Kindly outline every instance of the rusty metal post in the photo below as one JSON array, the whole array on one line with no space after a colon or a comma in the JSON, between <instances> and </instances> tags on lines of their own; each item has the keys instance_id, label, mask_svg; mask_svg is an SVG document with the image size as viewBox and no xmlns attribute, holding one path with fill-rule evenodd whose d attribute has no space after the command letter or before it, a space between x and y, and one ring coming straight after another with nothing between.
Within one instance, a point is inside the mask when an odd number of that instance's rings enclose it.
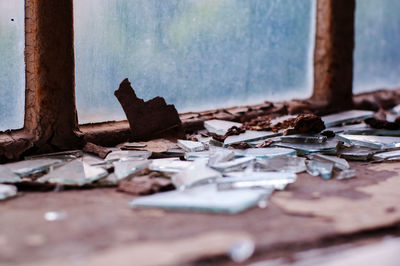
<instances>
[{"instance_id":1,"label":"rusty metal post","mask_svg":"<svg viewBox=\"0 0 400 266\"><path fill-rule=\"evenodd\" d=\"M27 88L26 92L25 129L34 136L35 144L38 150L71 149L79 146L80 140L74 132L78 129L74 87L74 43L73 20L73 0L25 0L26 58L26 82Z\"/></svg>"},{"instance_id":2,"label":"rusty metal post","mask_svg":"<svg viewBox=\"0 0 400 266\"><path fill-rule=\"evenodd\" d=\"M353 61L354 39L355 3L356 0L317 0L317 15L316 38L314 56L314 90L312 98L314 100L326 102L329 107L337 109L344 109L351 108L352 104Z\"/></svg>"}]
</instances>

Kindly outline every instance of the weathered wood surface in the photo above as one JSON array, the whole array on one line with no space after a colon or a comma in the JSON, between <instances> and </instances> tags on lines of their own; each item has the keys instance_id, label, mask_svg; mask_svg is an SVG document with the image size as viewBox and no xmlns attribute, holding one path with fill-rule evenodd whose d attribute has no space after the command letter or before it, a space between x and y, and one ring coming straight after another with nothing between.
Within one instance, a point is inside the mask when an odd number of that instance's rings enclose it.
<instances>
[{"instance_id":1,"label":"weathered wood surface","mask_svg":"<svg viewBox=\"0 0 400 266\"><path fill-rule=\"evenodd\" d=\"M399 194L400 178L400 163L351 163L357 172L357 178L345 181L325 180L302 173L297 182L286 191L275 193L266 209L253 209L237 215L224 215L188 212L168 212L160 210L131 210L126 203L133 197L110 189L95 189L91 190L42 193L26 193L15 199L0 203L0 212L7 215L2 215L0 221L0 264L11 264L50 265L62 257L65 263L79 263L76 265L98 265L98 257L108 261L114 258L116 262L133 261L157 264L164 259L167 264L178 264L196 259L224 254L227 248L239 239L251 239L255 241L258 253L265 254L272 250L287 250L298 247L317 247L321 242L352 235L384 228L390 228L400 222ZM55 222L46 222L43 217L46 211L65 210L68 215L67 219ZM210 243L209 248L204 244L208 239ZM134 250L141 250L145 253L139 254Z\"/></svg>"}]
</instances>

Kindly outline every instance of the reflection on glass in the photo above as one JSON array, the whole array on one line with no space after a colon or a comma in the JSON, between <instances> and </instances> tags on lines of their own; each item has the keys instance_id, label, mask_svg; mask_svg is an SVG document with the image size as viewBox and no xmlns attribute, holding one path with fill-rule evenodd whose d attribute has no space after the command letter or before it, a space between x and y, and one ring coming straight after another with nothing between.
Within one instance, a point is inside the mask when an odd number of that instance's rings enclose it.
<instances>
[{"instance_id":1,"label":"reflection on glass","mask_svg":"<svg viewBox=\"0 0 400 266\"><path fill-rule=\"evenodd\" d=\"M356 4L356 19L354 69L354 92L361 92L384 88L400 88L400 31L400 1L396 0L357 0Z\"/></svg>"},{"instance_id":2,"label":"reflection on glass","mask_svg":"<svg viewBox=\"0 0 400 266\"><path fill-rule=\"evenodd\" d=\"M0 0L0 131L11 129L23 128L24 112L25 78L24 47L24 0Z\"/></svg>"},{"instance_id":3,"label":"reflection on glass","mask_svg":"<svg viewBox=\"0 0 400 266\"><path fill-rule=\"evenodd\" d=\"M312 61L314 41L315 13L315 0L294 1L290 0L198 0L81 0L74 1L76 56L76 90L79 119L80 123L125 119L122 109L113 95L119 84L124 78L129 77L138 96L146 100L159 95L165 97L167 102L175 105L179 112L191 111L249 103L259 103L265 100L271 100L310 96L312 88Z\"/></svg>"}]
</instances>

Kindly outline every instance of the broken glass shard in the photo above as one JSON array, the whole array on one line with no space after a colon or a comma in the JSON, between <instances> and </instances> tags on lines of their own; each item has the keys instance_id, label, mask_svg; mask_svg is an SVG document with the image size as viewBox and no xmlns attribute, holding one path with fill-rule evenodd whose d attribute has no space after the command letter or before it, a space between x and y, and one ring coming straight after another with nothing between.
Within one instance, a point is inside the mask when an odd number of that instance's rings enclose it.
<instances>
[{"instance_id":1,"label":"broken glass shard","mask_svg":"<svg viewBox=\"0 0 400 266\"><path fill-rule=\"evenodd\" d=\"M375 160L379 161L383 161L388 160L388 161L393 160L399 160L400 158L400 150L392 150L394 151L390 151L374 154L372 158Z\"/></svg>"},{"instance_id":2,"label":"broken glass shard","mask_svg":"<svg viewBox=\"0 0 400 266\"><path fill-rule=\"evenodd\" d=\"M242 263L249 259L253 254L255 250L255 244L252 240L248 239L250 240L243 240L236 243L232 246L229 253L229 257L236 263Z\"/></svg>"},{"instance_id":3,"label":"broken glass shard","mask_svg":"<svg viewBox=\"0 0 400 266\"><path fill-rule=\"evenodd\" d=\"M188 152L192 152L203 151L205 150L205 147L203 143L194 141L182 140L179 139L177 142L178 146Z\"/></svg>"},{"instance_id":4,"label":"broken glass shard","mask_svg":"<svg viewBox=\"0 0 400 266\"><path fill-rule=\"evenodd\" d=\"M327 137L326 136L322 136L300 135L290 135L288 136L284 136L280 137L280 141L284 143L312 143L319 144L323 143L327 141Z\"/></svg>"},{"instance_id":5,"label":"broken glass shard","mask_svg":"<svg viewBox=\"0 0 400 266\"><path fill-rule=\"evenodd\" d=\"M144 160L148 159L151 155L152 153L151 151L133 150L126 150L122 151L118 150L120 151L114 151L108 154L105 160L110 162L114 161L127 159L132 160L130 159Z\"/></svg>"},{"instance_id":6,"label":"broken glass shard","mask_svg":"<svg viewBox=\"0 0 400 266\"><path fill-rule=\"evenodd\" d=\"M122 146L122 148L127 149L137 149L144 148L148 145L146 144L139 143L137 142L126 142L128 143L124 143L120 146Z\"/></svg>"},{"instance_id":7,"label":"broken glass shard","mask_svg":"<svg viewBox=\"0 0 400 266\"><path fill-rule=\"evenodd\" d=\"M278 157L266 159L260 159L256 161L256 163L255 167L256 171L272 171L281 172L300 173L306 171L305 158L294 156L280 156L282 157Z\"/></svg>"},{"instance_id":8,"label":"broken glass shard","mask_svg":"<svg viewBox=\"0 0 400 266\"><path fill-rule=\"evenodd\" d=\"M307 168L307 172L311 175L316 176L320 175L323 179L329 179L332 177L333 167L335 165L331 162L326 162L315 160L307 160L306 163Z\"/></svg>"},{"instance_id":9,"label":"broken glass shard","mask_svg":"<svg viewBox=\"0 0 400 266\"><path fill-rule=\"evenodd\" d=\"M211 182L216 179L223 177L220 173L207 166L207 160L200 159L195 161L188 167L173 176L172 177L173 184L178 188L182 190L188 188L198 185L207 183Z\"/></svg>"},{"instance_id":10,"label":"broken glass shard","mask_svg":"<svg viewBox=\"0 0 400 266\"><path fill-rule=\"evenodd\" d=\"M182 161L178 158L169 158L165 159L156 159L152 160L151 165L150 163L149 169L153 171L157 171L162 172L167 174L178 173L192 165L192 162L186 161Z\"/></svg>"},{"instance_id":11,"label":"broken glass shard","mask_svg":"<svg viewBox=\"0 0 400 266\"><path fill-rule=\"evenodd\" d=\"M5 166L1 165L0 166L0 183L17 183L22 181L21 177L17 175L7 168Z\"/></svg>"},{"instance_id":12,"label":"broken glass shard","mask_svg":"<svg viewBox=\"0 0 400 266\"><path fill-rule=\"evenodd\" d=\"M331 130L335 132L335 133L339 133L351 135L365 135L386 136L400 136L400 130L377 129L371 127L371 126L364 124L357 124L353 125L348 125L340 127L333 127L328 129Z\"/></svg>"},{"instance_id":13,"label":"broken glass shard","mask_svg":"<svg viewBox=\"0 0 400 266\"><path fill-rule=\"evenodd\" d=\"M400 105L398 105L394 107L393 106L392 113L399 115L397 114L400 114Z\"/></svg>"},{"instance_id":14,"label":"broken glass shard","mask_svg":"<svg viewBox=\"0 0 400 266\"><path fill-rule=\"evenodd\" d=\"M351 111L347 111L339 113L329 115L321 117L327 128L330 127L344 123L356 122L357 121L364 120L368 118L372 118L374 116L374 112L370 111L360 110L349 110Z\"/></svg>"},{"instance_id":15,"label":"broken glass shard","mask_svg":"<svg viewBox=\"0 0 400 266\"><path fill-rule=\"evenodd\" d=\"M356 176L356 173L354 169L346 169L344 170L334 171L335 173L335 178L339 180L348 179L352 178Z\"/></svg>"},{"instance_id":16,"label":"broken glass shard","mask_svg":"<svg viewBox=\"0 0 400 266\"><path fill-rule=\"evenodd\" d=\"M67 218L67 213L64 211L49 211L44 214L44 219L51 222L63 220Z\"/></svg>"},{"instance_id":17,"label":"broken glass shard","mask_svg":"<svg viewBox=\"0 0 400 266\"><path fill-rule=\"evenodd\" d=\"M137 208L158 208L174 210L182 210L203 211L219 213L228 213L235 214L257 205L260 199L265 193L265 189L246 189L222 191L218 191L215 184L209 184L182 191L175 191L160 193L154 195L137 198L130 202L130 206Z\"/></svg>"},{"instance_id":18,"label":"broken glass shard","mask_svg":"<svg viewBox=\"0 0 400 266\"><path fill-rule=\"evenodd\" d=\"M0 200L5 200L16 196L17 194L17 187L13 185L8 185L0 184Z\"/></svg>"},{"instance_id":19,"label":"broken glass shard","mask_svg":"<svg viewBox=\"0 0 400 266\"><path fill-rule=\"evenodd\" d=\"M231 150L222 148L212 148L214 149L210 150L209 160L208 164L210 165L214 165L220 163L230 161L234 159L235 157L235 152Z\"/></svg>"},{"instance_id":20,"label":"broken glass shard","mask_svg":"<svg viewBox=\"0 0 400 266\"><path fill-rule=\"evenodd\" d=\"M119 180L120 180L124 179L137 172L147 168L150 164L150 160L121 160L123 161L119 161L113 162L114 168L114 173L118 179Z\"/></svg>"},{"instance_id":21,"label":"broken glass shard","mask_svg":"<svg viewBox=\"0 0 400 266\"><path fill-rule=\"evenodd\" d=\"M52 153L25 157L26 160L39 159L54 159L67 160L67 161L83 157L83 151L81 150L74 150L70 151L67 151Z\"/></svg>"},{"instance_id":22,"label":"broken glass shard","mask_svg":"<svg viewBox=\"0 0 400 266\"><path fill-rule=\"evenodd\" d=\"M381 136L377 136L351 135L345 135L341 134L336 136L337 139L351 145L354 145L366 147L374 149L384 149L399 148L400 146L400 138L396 137Z\"/></svg>"},{"instance_id":23,"label":"broken glass shard","mask_svg":"<svg viewBox=\"0 0 400 266\"><path fill-rule=\"evenodd\" d=\"M270 138L281 135L281 133L278 133L270 131L257 131L247 130L246 132L239 135L236 135L228 136L225 140L223 145L226 147L230 145L242 142L249 142L266 139L266 138Z\"/></svg>"},{"instance_id":24,"label":"broken glass shard","mask_svg":"<svg viewBox=\"0 0 400 266\"><path fill-rule=\"evenodd\" d=\"M204 126L208 131L208 132L223 136L224 135L226 134L229 129L235 126L240 128L243 125L240 123L222 120L213 119L215 120L209 120L204 122Z\"/></svg>"},{"instance_id":25,"label":"broken glass shard","mask_svg":"<svg viewBox=\"0 0 400 266\"><path fill-rule=\"evenodd\" d=\"M243 157L245 158L241 158L235 159L230 161L217 163L213 165L209 165L213 168L221 172L227 172L241 170L245 169L247 167L254 162L255 158L253 157Z\"/></svg>"},{"instance_id":26,"label":"broken glass shard","mask_svg":"<svg viewBox=\"0 0 400 266\"><path fill-rule=\"evenodd\" d=\"M95 182L97 183L94 184L97 184L103 187L113 187L117 185L121 180L114 174L116 173L110 173L112 174L108 174L107 177L101 179Z\"/></svg>"},{"instance_id":27,"label":"broken glass shard","mask_svg":"<svg viewBox=\"0 0 400 266\"><path fill-rule=\"evenodd\" d=\"M185 158L187 160L205 159L208 159L210 156L210 151L206 150L208 151L194 152L189 152L185 153L184 159Z\"/></svg>"},{"instance_id":28,"label":"broken glass shard","mask_svg":"<svg viewBox=\"0 0 400 266\"><path fill-rule=\"evenodd\" d=\"M374 154L380 151L380 150L357 146L353 146L351 147L347 147L342 149L339 153L341 157L348 160L359 161L366 161L372 158L373 154Z\"/></svg>"},{"instance_id":29,"label":"broken glass shard","mask_svg":"<svg viewBox=\"0 0 400 266\"><path fill-rule=\"evenodd\" d=\"M244 150L235 150L236 155L251 157L254 157L258 159L265 159L278 157L283 156L287 156L296 155L296 150L287 148L273 147L269 148L252 148Z\"/></svg>"},{"instance_id":30,"label":"broken glass shard","mask_svg":"<svg viewBox=\"0 0 400 266\"><path fill-rule=\"evenodd\" d=\"M33 174L44 173L48 172L49 171L55 167L62 165L64 162L63 160L55 159L46 159L42 158L44 159L35 159L16 162L3 165L14 173L21 177L25 177Z\"/></svg>"},{"instance_id":31,"label":"broken glass shard","mask_svg":"<svg viewBox=\"0 0 400 266\"><path fill-rule=\"evenodd\" d=\"M335 139L330 139L332 140L328 140L324 143L320 144L309 144L287 143L283 143L279 142L272 144L273 146L284 147L294 149L296 150L298 155L306 155L314 153L335 154L336 154L339 143L339 141Z\"/></svg>"},{"instance_id":32,"label":"broken glass shard","mask_svg":"<svg viewBox=\"0 0 400 266\"><path fill-rule=\"evenodd\" d=\"M57 184L82 186L93 182L103 178L107 176L108 172L102 168L98 167L94 167L87 164L78 159L70 162L54 170L49 173L38 179L38 181L43 183L46 182Z\"/></svg>"},{"instance_id":33,"label":"broken glass shard","mask_svg":"<svg viewBox=\"0 0 400 266\"><path fill-rule=\"evenodd\" d=\"M169 155L175 157L183 157L185 155L185 151L183 149L177 148L170 148L172 149L168 149L165 153L164 151L164 154Z\"/></svg>"},{"instance_id":34,"label":"broken glass shard","mask_svg":"<svg viewBox=\"0 0 400 266\"><path fill-rule=\"evenodd\" d=\"M89 154L85 153L82 158L83 162L84 162L92 166L100 166L102 167L106 165L110 165L112 168L112 164L109 162L104 161L104 160L99 157Z\"/></svg>"},{"instance_id":35,"label":"broken glass shard","mask_svg":"<svg viewBox=\"0 0 400 266\"><path fill-rule=\"evenodd\" d=\"M330 156L319 154L314 154L309 157L311 160L315 160L333 163L335 168L342 170L345 170L350 169L350 165L348 163L345 159L339 158L335 156Z\"/></svg>"},{"instance_id":36,"label":"broken glass shard","mask_svg":"<svg viewBox=\"0 0 400 266\"><path fill-rule=\"evenodd\" d=\"M335 133L343 133L347 134L347 132L356 131L360 132L365 129L367 128L371 128L369 126L363 123L359 123L361 124L355 124L339 126L335 126L327 128L326 130L332 131Z\"/></svg>"},{"instance_id":37,"label":"broken glass shard","mask_svg":"<svg viewBox=\"0 0 400 266\"><path fill-rule=\"evenodd\" d=\"M217 180L218 189L223 190L260 187L267 188L273 187L274 189L283 190L287 185L295 182L297 177L295 173L291 173L287 172L286 173L280 172L233 172L224 174L225 177Z\"/></svg>"}]
</instances>

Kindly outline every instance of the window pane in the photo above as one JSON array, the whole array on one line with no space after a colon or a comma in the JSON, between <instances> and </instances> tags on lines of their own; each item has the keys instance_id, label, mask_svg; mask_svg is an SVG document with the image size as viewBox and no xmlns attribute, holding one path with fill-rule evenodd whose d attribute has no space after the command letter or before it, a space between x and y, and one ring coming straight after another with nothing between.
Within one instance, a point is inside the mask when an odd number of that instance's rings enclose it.
<instances>
[{"instance_id":1,"label":"window pane","mask_svg":"<svg viewBox=\"0 0 400 266\"><path fill-rule=\"evenodd\" d=\"M76 0L74 4L75 20L76 88L79 123L126 119L113 93L124 78L129 77L138 96L147 100L158 95L165 97L167 102L175 105L179 112L193 111L280 99L299 97L304 98L310 96L312 89L312 61L314 41L315 8L313 0L294 1L290 0L161 0Z\"/></svg>"},{"instance_id":2,"label":"window pane","mask_svg":"<svg viewBox=\"0 0 400 266\"><path fill-rule=\"evenodd\" d=\"M24 117L25 73L24 50L24 0L0 0L0 131L11 129L18 129L23 127Z\"/></svg>"},{"instance_id":3,"label":"window pane","mask_svg":"<svg viewBox=\"0 0 400 266\"><path fill-rule=\"evenodd\" d=\"M354 92L360 92L383 88L396 88L400 87L400 14L400 0L357 0L356 13L356 23L354 67Z\"/></svg>"}]
</instances>

